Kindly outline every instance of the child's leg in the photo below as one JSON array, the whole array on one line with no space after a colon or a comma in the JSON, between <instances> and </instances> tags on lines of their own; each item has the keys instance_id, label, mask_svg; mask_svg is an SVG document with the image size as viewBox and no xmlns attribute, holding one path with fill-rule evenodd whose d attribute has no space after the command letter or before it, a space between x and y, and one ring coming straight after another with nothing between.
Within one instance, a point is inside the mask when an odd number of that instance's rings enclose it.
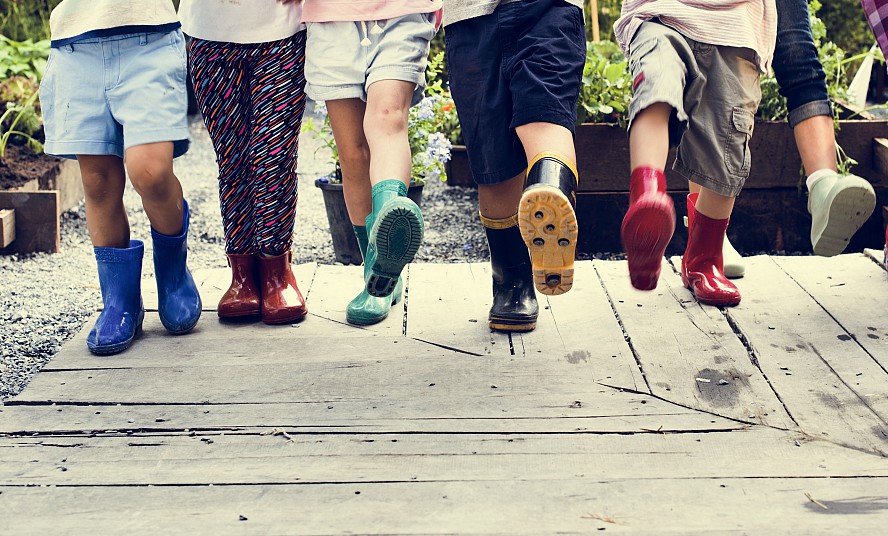
<instances>
[{"instance_id":1,"label":"child's leg","mask_svg":"<svg viewBox=\"0 0 888 536\"><path fill-rule=\"evenodd\" d=\"M134 188L141 197L144 209L153 229L162 234L169 235L179 235L183 230L183 193L181 185L173 170L173 142L159 142L131 147L126 152L125 162L127 171Z\"/></svg>"},{"instance_id":2,"label":"child's leg","mask_svg":"<svg viewBox=\"0 0 888 536\"><path fill-rule=\"evenodd\" d=\"M639 112L633 121L633 127L629 135L630 149L630 162L632 170L645 167L661 170L665 169L668 156L670 135L669 122L673 112L673 107L668 104L660 102L652 105Z\"/></svg>"},{"instance_id":3,"label":"child's leg","mask_svg":"<svg viewBox=\"0 0 888 536\"><path fill-rule=\"evenodd\" d=\"M367 92L367 105L363 127L371 154L370 165L370 180L373 185L385 180L399 180L409 187L412 171L412 157L408 139L408 114L416 83L397 80L381 80L370 85Z\"/></svg>"},{"instance_id":4,"label":"child's leg","mask_svg":"<svg viewBox=\"0 0 888 536\"><path fill-rule=\"evenodd\" d=\"M84 188L87 226L94 247L125 248L129 246L130 236L129 222L123 200L126 177L122 160L118 156L104 155L79 155L78 159Z\"/></svg>"},{"instance_id":5,"label":"child's leg","mask_svg":"<svg viewBox=\"0 0 888 536\"><path fill-rule=\"evenodd\" d=\"M858 176L838 176L832 111L823 70L813 38L807 0L782 0L778 2L778 35L773 66L782 93L787 99L790 124L794 130L796 142L806 172L809 195L808 208L812 216L811 242L815 253L826 256L836 255L843 251L854 234L866 221L874 210L876 199L871 184Z\"/></svg>"},{"instance_id":6,"label":"child's leg","mask_svg":"<svg viewBox=\"0 0 888 536\"><path fill-rule=\"evenodd\" d=\"M253 198L257 240L260 255L261 311L263 323L272 324L291 323L307 316L307 307L291 268L291 250L297 201L297 159L298 141L305 102L303 91L305 83L303 63L292 59L304 57L304 34L297 34L294 38L258 46L253 55L251 79L250 170L250 180L254 182Z\"/></svg>"},{"instance_id":7,"label":"child's leg","mask_svg":"<svg viewBox=\"0 0 888 536\"><path fill-rule=\"evenodd\" d=\"M342 173L343 191L351 223L355 226L364 227L367 216L372 212L370 171L370 150L363 128L366 105L360 98L331 100L326 102L338 153Z\"/></svg>"}]
</instances>

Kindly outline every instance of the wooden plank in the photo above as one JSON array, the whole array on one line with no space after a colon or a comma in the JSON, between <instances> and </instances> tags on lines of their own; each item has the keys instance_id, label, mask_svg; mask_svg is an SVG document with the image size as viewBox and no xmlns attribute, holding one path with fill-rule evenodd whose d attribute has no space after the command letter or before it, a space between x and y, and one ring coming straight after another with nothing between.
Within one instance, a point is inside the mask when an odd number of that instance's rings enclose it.
<instances>
[{"instance_id":1,"label":"wooden plank","mask_svg":"<svg viewBox=\"0 0 888 536\"><path fill-rule=\"evenodd\" d=\"M312 287L311 313L316 316L342 323L344 331L349 328L346 322L346 307L353 298L359 294L365 284L363 276L363 266L344 266L324 265L319 267L315 275ZM392 307L388 318L376 325L360 327L350 326L356 329L361 329L389 336L399 336L404 334L405 310L404 300ZM403 274L406 294L406 287L409 280L409 265Z\"/></svg>"},{"instance_id":2,"label":"wooden plank","mask_svg":"<svg viewBox=\"0 0 888 536\"><path fill-rule=\"evenodd\" d=\"M888 175L888 139L884 138L873 139L873 149L874 153L873 158L873 166L877 171L883 175Z\"/></svg>"},{"instance_id":3,"label":"wooden plank","mask_svg":"<svg viewBox=\"0 0 888 536\"><path fill-rule=\"evenodd\" d=\"M0 487L0 529L9 534L40 536L57 532L101 534L368 534L587 534L600 531L636 534L882 534L888 502L888 478L826 479L822 478L718 479L693 480L673 478L660 480L577 480L462 482L410 482L271 486L103 487Z\"/></svg>"},{"instance_id":4,"label":"wooden plank","mask_svg":"<svg viewBox=\"0 0 888 536\"><path fill-rule=\"evenodd\" d=\"M575 263L575 284L571 291L561 296L549 298L543 295L538 295L540 306L540 320L537 330L523 334L511 334L516 355L523 355L531 359L561 359L571 364L592 369L596 382L639 392L648 392L647 386L611 307L592 262L582 261Z\"/></svg>"},{"instance_id":5,"label":"wooden plank","mask_svg":"<svg viewBox=\"0 0 888 536\"><path fill-rule=\"evenodd\" d=\"M143 333L133 346L125 352L112 356L95 356L88 351L85 342L89 329L96 319L91 319L76 337L64 345L63 349L42 369L47 372L66 370L81 370L236 365L264 366L291 363L344 362L379 359L368 347L418 358L443 354L447 351L431 344L399 336L376 334L364 336L361 332L349 330L340 323L313 316L295 326L269 326L259 322L222 323L208 313L187 336L170 335L160 322L157 313L147 312L143 325Z\"/></svg>"},{"instance_id":6,"label":"wooden plank","mask_svg":"<svg viewBox=\"0 0 888 536\"><path fill-rule=\"evenodd\" d=\"M265 432L277 428L285 428L294 433L437 433L471 434L476 433L559 433L564 434L658 432L719 431L744 429L746 425L682 408L649 396L622 392L611 388L581 393L541 393L532 398L517 396L501 397L454 393L433 396L428 400L411 400L399 397L334 397L324 400L290 403L267 403L216 405L76 405L17 405L14 400L0 410L0 434L20 436L87 435L115 430L129 434L169 434L184 430Z\"/></svg>"},{"instance_id":7,"label":"wooden plank","mask_svg":"<svg viewBox=\"0 0 888 536\"><path fill-rule=\"evenodd\" d=\"M487 320L492 298L492 277L489 263L417 264L411 266L409 291L407 301L407 336L479 355L511 355L510 340L507 334L489 330Z\"/></svg>"},{"instance_id":8,"label":"wooden plank","mask_svg":"<svg viewBox=\"0 0 888 536\"><path fill-rule=\"evenodd\" d=\"M233 403L310 402L344 399L378 400L382 392L387 397L409 400L461 397L487 399L509 399L515 396L535 397L546 391L554 391L567 398L565 405L586 398L594 390L595 376L591 367L578 367L562 361L512 359L504 360L496 356L478 356L439 348L438 353L418 359L392 351L383 337L378 345L367 341L366 354L378 358L284 363L258 370L255 364L157 367L142 375L129 368L60 371L38 375L15 401L95 403ZM192 345L188 351L199 352Z\"/></svg>"},{"instance_id":9,"label":"wooden plank","mask_svg":"<svg viewBox=\"0 0 888 536\"><path fill-rule=\"evenodd\" d=\"M888 410L885 387L875 394L858 382L857 372L876 379L881 372L870 357L848 337L848 342L841 339L846 332L797 284L768 256L746 258L748 276L736 282L745 297L740 305L726 310L728 317L744 335L765 375L800 428L809 435L873 452L888 453L888 428L885 421Z\"/></svg>"},{"instance_id":10,"label":"wooden plank","mask_svg":"<svg viewBox=\"0 0 888 536\"><path fill-rule=\"evenodd\" d=\"M15 209L16 240L8 247L3 250L4 253L58 252L60 247L60 233L58 211L58 193L54 191L44 192L9 192L1 191L0 196L0 209Z\"/></svg>"},{"instance_id":11,"label":"wooden plank","mask_svg":"<svg viewBox=\"0 0 888 536\"><path fill-rule=\"evenodd\" d=\"M866 370L855 370L852 376L844 379L875 396L888 397L888 376L885 372L888 368L888 302L873 290L885 286L886 273L863 254L848 254L829 258L821 257L773 257L774 261L814 299L848 334L842 338L849 337L867 352L880 368L870 367ZM847 360L843 357L830 355L825 358L830 361L842 361L832 365L838 370ZM885 412L882 417L888 417L888 405Z\"/></svg>"},{"instance_id":12,"label":"wooden plank","mask_svg":"<svg viewBox=\"0 0 888 536\"><path fill-rule=\"evenodd\" d=\"M2 209L0 212L0 249L8 247L14 241L16 236L15 231L15 209Z\"/></svg>"},{"instance_id":13,"label":"wooden plank","mask_svg":"<svg viewBox=\"0 0 888 536\"><path fill-rule=\"evenodd\" d=\"M231 270L227 268L199 269L193 270L192 273L201 295L203 311L217 311L219 301L228 289L231 281ZM317 267L317 263L306 263L292 266L293 271L300 289L307 301L311 288L311 284ZM157 292L156 283L153 277L142 281L143 301L147 311L157 311Z\"/></svg>"},{"instance_id":14,"label":"wooden plank","mask_svg":"<svg viewBox=\"0 0 888 536\"><path fill-rule=\"evenodd\" d=\"M595 265L623 327L629 335L632 348L653 394L682 405L746 422L756 422L786 428L794 424L759 369L751 362L748 352L718 308L700 306L683 286L679 277L664 259L658 289L650 292L637 291L629 284L627 262L595 261ZM651 329L651 322L656 322L656 329Z\"/></svg>"},{"instance_id":15,"label":"wooden plank","mask_svg":"<svg viewBox=\"0 0 888 536\"><path fill-rule=\"evenodd\" d=\"M888 476L888 460L817 441L797 448L795 434L762 427L742 432L673 434L665 436L655 433L628 435L573 434L567 442L563 436L518 434L508 435L304 435L296 432L279 435L204 434L200 435L31 439L4 440L0 445L5 458L0 468L0 485L89 486L247 484L291 484L420 481L596 480L603 479L711 478L724 477L763 478L772 476L803 477Z\"/></svg>"},{"instance_id":16,"label":"wooden plank","mask_svg":"<svg viewBox=\"0 0 888 536\"><path fill-rule=\"evenodd\" d=\"M868 258L874 262L884 270L885 268L885 254L884 250L872 249L868 248L864 249L864 253Z\"/></svg>"}]
</instances>

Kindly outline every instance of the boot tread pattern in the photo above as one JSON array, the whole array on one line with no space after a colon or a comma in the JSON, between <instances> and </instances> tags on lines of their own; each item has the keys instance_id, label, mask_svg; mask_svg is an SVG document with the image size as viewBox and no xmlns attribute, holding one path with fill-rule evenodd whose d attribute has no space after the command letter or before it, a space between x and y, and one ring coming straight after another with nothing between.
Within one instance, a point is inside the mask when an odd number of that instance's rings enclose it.
<instances>
[{"instance_id":1,"label":"boot tread pattern","mask_svg":"<svg viewBox=\"0 0 888 536\"><path fill-rule=\"evenodd\" d=\"M371 296L380 297L385 297L392 294L402 271L405 266L413 260L421 244L423 233L423 222L416 210L406 206L396 206L381 215L374 240L377 256L368 278L367 285L367 291Z\"/></svg>"},{"instance_id":2,"label":"boot tread pattern","mask_svg":"<svg viewBox=\"0 0 888 536\"><path fill-rule=\"evenodd\" d=\"M627 257L632 285L639 290L652 290L656 288L662 263L666 248L675 230L675 215L673 202L666 194L659 194L640 199L631 208L621 227L621 236Z\"/></svg>"},{"instance_id":3,"label":"boot tread pattern","mask_svg":"<svg viewBox=\"0 0 888 536\"><path fill-rule=\"evenodd\" d=\"M558 189L548 186L536 186L526 190L521 198L518 215L520 231L530 253L534 282L538 291L546 295L559 295L568 292L572 287L574 272L573 268L578 234L578 225L575 212L569 199Z\"/></svg>"}]
</instances>

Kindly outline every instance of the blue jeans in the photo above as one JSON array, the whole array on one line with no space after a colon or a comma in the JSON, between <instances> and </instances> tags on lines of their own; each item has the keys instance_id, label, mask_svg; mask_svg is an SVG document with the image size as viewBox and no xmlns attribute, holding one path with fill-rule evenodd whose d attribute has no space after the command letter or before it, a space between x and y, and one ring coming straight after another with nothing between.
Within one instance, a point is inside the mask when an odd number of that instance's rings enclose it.
<instances>
[{"instance_id":1,"label":"blue jeans","mask_svg":"<svg viewBox=\"0 0 888 536\"><path fill-rule=\"evenodd\" d=\"M832 116L832 110L825 82L825 74L814 45L807 0L776 0L778 15L778 33L773 66L780 88L780 92L787 100L789 115L789 122L792 127L809 118L822 115Z\"/></svg>"}]
</instances>

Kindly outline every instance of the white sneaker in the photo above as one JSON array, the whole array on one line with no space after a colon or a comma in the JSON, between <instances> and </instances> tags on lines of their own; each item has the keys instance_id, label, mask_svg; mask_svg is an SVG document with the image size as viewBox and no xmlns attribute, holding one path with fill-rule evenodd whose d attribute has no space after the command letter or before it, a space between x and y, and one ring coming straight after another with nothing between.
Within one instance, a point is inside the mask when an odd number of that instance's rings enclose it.
<instances>
[{"instance_id":1,"label":"white sneaker","mask_svg":"<svg viewBox=\"0 0 888 536\"><path fill-rule=\"evenodd\" d=\"M736 279L744 277L746 268L744 260L742 256L734 247L726 235L724 238L723 248L724 275L730 279ZM688 219L686 215L683 220L686 228L688 225Z\"/></svg>"},{"instance_id":2,"label":"white sneaker","mask_svg":"<svg viewBox=\"0 0 888 536\"><path fill-rule=\"evenodd\" d=\"M828 257L838 255L844 251L853 235L868 219L875 208L876 198L873 188L868 181L853 175L843 176L831 174L817 181L809 192L808 209L812 217L811 240L815 254Z\"/></svg>"}]
</instances>

